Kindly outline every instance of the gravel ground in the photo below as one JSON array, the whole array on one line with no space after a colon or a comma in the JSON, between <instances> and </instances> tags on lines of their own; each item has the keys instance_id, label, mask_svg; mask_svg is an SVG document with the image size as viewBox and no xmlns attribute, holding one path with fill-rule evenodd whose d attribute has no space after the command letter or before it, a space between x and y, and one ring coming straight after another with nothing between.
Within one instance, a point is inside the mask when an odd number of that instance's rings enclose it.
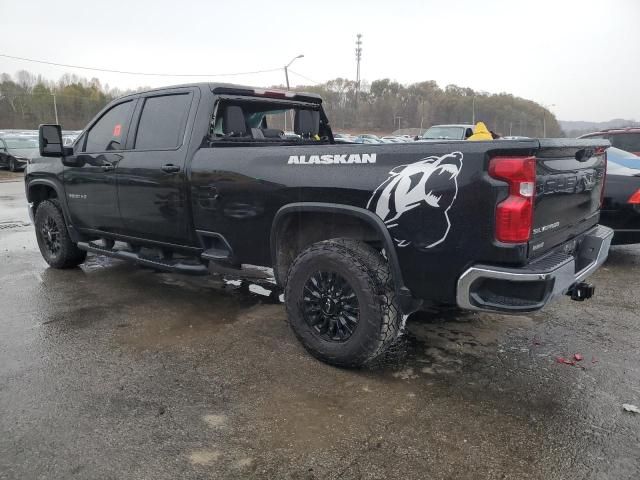
<instances>
[{"instance_id":1,"label":"gravel ground","mask_svg":"<svg viewBox=\"0 0 640 480\"><path fill-rule=\"evenodd\" d=\"M564 299L536 314L510 317L484 314L418 314L410 317L406 337L382 363L368 370L343 370L324 365L306 354L286 325L284 309L264 288L212 277L204 279L157 273L93 255L82 268L66 271L49 270L39 254L27 213L20 176L0 172L0 279L1 297L0 374L0 478L192 479L209 478L327 479L635 479L640 478L640 415L623 411L622 403L640 405L640 333L638 287L640 246L613 248L608 262L592 279L597 286L596 296L584 304ZM557 357L571 358L577 352L584 357L576 366L557 363Z\"/></svg>"}]
</instances>

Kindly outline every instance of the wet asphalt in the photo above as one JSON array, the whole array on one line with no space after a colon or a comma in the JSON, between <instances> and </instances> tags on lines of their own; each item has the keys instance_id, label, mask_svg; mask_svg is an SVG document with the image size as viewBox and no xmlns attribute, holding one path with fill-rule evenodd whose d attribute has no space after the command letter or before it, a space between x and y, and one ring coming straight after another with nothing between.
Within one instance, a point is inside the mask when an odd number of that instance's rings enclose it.
<instances>
[{"instance_id":1,"label":"wet asphalt","mask_svg":"<svg viewBox=\"0 0 640 480\"><path fill-rule=\"evenodd\" d=\"M326 479L640 479L640 415L623 411L622 403L640 405L640 246L614 248L606 265L592 278L597 287L596 296L584 304L563 299L539 313L512 317L486 314L423 313L410 316L406 337L381 364L366 370L343 370L324 365L306 354L287 327L283 305L263 287L215 278L193 278L155 272L94 255L80 268L63 272L49 269L40 257L26 210L21 176L0 171L0 479L200 479L211 478ZM570 360L576 352L584 358L574 366L556 362L559 356Z\"/></svg>"}]
</instances>

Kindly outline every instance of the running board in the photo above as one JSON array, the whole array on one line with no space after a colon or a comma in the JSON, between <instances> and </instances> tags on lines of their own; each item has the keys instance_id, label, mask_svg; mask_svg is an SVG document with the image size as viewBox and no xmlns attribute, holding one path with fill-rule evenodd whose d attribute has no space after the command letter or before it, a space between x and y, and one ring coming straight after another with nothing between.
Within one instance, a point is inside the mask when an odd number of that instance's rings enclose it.
<instances>
[{"instance_id":1,"label":"running board","mask_svg":"<svg viewBox=\"0 0 640 480\"><path fill-rule=\"evenodd\" d=\"M249 266L240 266L236 268L216 262L210 261L208 270L211 274L226 275L244 279L259 280L269 280L273 278L273 274L266 272L262 269L257 268L253 268Z\"/></svg>"},{"instance_id":2,"label":"running board","mask_svg":"<svg viewBox=\"0 0 640 480\"><path fill-rule=\"evenodd\" d=\"M125 250L115 250L106 248L91 242L78 242L77 246L79 249L135 263L141 266L163 271L177 273L193 275L206 275L210 272L204 264L190 264L177 260L167 260L157 257L146 257L138 253Z\"/></svg>"}]
</instances>

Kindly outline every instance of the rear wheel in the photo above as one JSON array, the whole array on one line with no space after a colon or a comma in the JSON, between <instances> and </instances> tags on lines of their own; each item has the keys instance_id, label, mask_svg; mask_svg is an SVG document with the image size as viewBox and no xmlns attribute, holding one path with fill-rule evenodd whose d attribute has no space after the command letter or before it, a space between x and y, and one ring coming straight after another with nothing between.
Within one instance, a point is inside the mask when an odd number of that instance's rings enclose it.
<instances>
[{"instance_id":1,"label":"rear wheel","mask_svg":"<svg viewBox=\"0 0 640 480\"><path fill-rule=\"evenodd\" d=\"M362 242L345 239L336 239L317 243L304 250L294 261L289 269L285 290L285 301L290 325L298 338L312 355L330 364L349 367L363 366L379 357L391 345L401 332L402 318L395 297L395 292L388 264L376 250Z\"/></svg>"},{"instance_id":2,"label":"rear wheel","mask_svg":"<svg viewBox=\"0 0 640 480\"><path fill-rule=\"evenodd\" d=\"M61 269L74 267L84 262L86 258L87 252L79 249L76 244L71 241L66 226L64 218L56 200L47 200L40 203L37 208L35 218L35 227L37 240L40 251L46 262L52 267Z\"/></svg>"}]
</instances>

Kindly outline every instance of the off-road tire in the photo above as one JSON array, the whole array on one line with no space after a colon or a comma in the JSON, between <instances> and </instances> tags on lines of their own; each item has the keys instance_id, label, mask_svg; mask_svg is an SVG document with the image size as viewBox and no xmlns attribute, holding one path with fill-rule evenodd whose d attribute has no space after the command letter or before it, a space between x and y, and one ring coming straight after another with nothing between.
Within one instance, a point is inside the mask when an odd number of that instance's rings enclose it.
<instances>
[{"instance_id":1,"label":"off-road tire","mask_svg":"<svg viewBox=\"0 0 640 480\"><path fill-rule=\"evenodd\" d=\"M37 205L35 217L35 227L37 240L40 251L44 259L52 268L63 269L75 267L84 262L86 258L87 252L78 248L76 244L72 242L69 236L63 214L57 200L46 200ZM52 238L48 236L46 232L51 230L55 228L56 248L52 248Z\"/></svg>"},{"instance_id":2,"label":"off-road tire","mask_svg":"<svg viewBox=\"0 0 640 480\"><path fill-rule=\"evenodd\" d=\"M329 364L344 367L361 367L370 363L383 354L386 350L400 335L402 327L402 316L396 300L392 276L388 264L379 252L363 242L347 239L334 239L315 243L300 253L292 263L288 271L285 288L285 302L290 326L307 351L317 358ZM350 337L340 342L323 339L318 333L305 319L303 307L305 284L318 271L335 272L347 281L357 298L359 311L357 324Z\"/></svg>"}]
</instances>

